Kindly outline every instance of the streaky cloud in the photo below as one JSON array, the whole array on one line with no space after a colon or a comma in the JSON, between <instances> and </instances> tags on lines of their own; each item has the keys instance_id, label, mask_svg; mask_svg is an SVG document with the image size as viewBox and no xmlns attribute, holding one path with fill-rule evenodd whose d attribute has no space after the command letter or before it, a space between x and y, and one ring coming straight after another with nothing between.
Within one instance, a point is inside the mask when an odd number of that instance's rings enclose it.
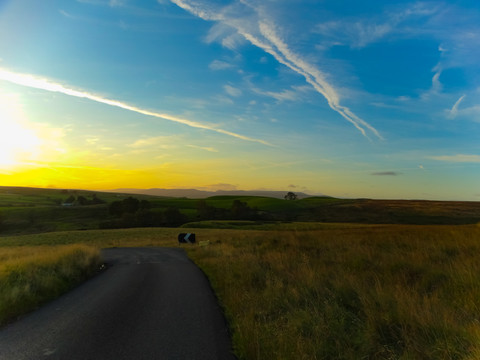
<instances>
[{"instance_id":1,"label":"streaky cloud","mask_svg":"<svg viewBox=\"0 0 480 360\"><path fill-rule=\"evenodd\" d=\"M219 151L216 149L212 147L208 147L200 146L189 144L190 145L186 145L191 148L198 149L210 152L218 153Z\"/></svg>"},{"instance_id":2,"label":"streaky cloud","mask_svg":"<svg viewBox=\"0 0 480 360\"><path fill-rule=\"evenodd\" d=\"M461 163L480 163L480 155L470 154L457 154L455 155L430 156L429 158L434 160L446 162Z\"/></svg>"},{"instance_id":3,"label":"streaky cloud","mask_svg":"<svg viewBox=\"0 0 480 360\"><path fill-rule=\"evenodd\" d=\"M460 104L464 99L466 96L466 94L464 94L457 100L453 106L449 111L449 113L450 117L454 118L456 117L458 113L458 109Z\"/></svg>"},{"instance_id":4,"label":"streaky cloud","mask_svg":"<svg viewBox=\"0 0 480 360\"><path fill-rule=\"evenodd\" d=\"M359 130L361 134L368 138L367 130L371 131L378 139L384 139L375 128L352 112L349 108L341 105L339 96L335 89L326 79L326 75L318 69L308 63L292 51L286 43L278 36L275 24L262 14L262 10L255 6L245 0L239 2L254 11L257 19L255 24L250 23L253 17L243 20L237 15L230 16L226 11L221 11L206 4L202 4L187 0L170 0L175 4L196 16L208 21L215 21L223 23L233 28L248 41L255 46L270 54L280 63L286 66L298 74L304 77L307 82L326 99L330 108L335 111Z\"/></svg>"},{"instance_id":5,"label":"streaky cloud","mask_svg":"<svg viewBox=\"0 0 480 360\"><path fill-rule=\"evenodd\" d=\"M224 61L218 60L214 60L209 66L210 69L213 70L225 70L230 69L234 67L235 66L231 64Z\"/></svg>"},{"instance_id":6,"label":"streaky cloud","mask_svg":"<svg viewBox=\"0 0 480 360\"><path fill-rule=\"evenodd\" d=\"M209 125L167 114L147 110L122 102L105 98L88 92L71 89L61 84L29 74L21 74L13 72L0 68L0 79L8 82L27 87L39 89L47 91L61 93L72 97L83 98L96 102L105 104L111 106L120 108L141 114L158 118L182 124L194 128L212 131L225 135L237 138L242 140L260 143L269 146L274 146L266 141L259 139L253 138L236 133Z\"/></svg>"}]
</instances>

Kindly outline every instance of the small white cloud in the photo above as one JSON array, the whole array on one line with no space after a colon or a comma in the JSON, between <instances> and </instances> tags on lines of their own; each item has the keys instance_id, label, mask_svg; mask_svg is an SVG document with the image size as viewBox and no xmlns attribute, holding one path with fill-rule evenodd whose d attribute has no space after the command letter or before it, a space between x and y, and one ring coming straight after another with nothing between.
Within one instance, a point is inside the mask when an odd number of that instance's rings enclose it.
<instances>
[{"instance_id":1,"label":"small white cloud","mask_svg":"<svg viewBox=\"0 0 480 360\"><path fill-rule=\"evenodd\" d=\"M218 60L214 60L211 64L210 62L209 68L212 70L223 70L230 69L234 67L233 65L224 61Z\"/></svg>"},{"instance_id":2,"label":"small white cloud","mask_svg":"<svg viewBox=\"0 0 480 360\"><path fill-rule=\"evenodd\" d=\"M61 9L60 8L59 13L65 17L73 19L74 17L72 15L65 11Z\"/></svg>"},{"instance_id":3,"label":"small white cloud","mask_svg":"<svg viewBox=\"0 0 480 360\"><path fill-rule=\"evenodd\" d=\"M95 138L87 138L86 141L88 144L93 145L97 143L100 139L97 137L93 137Z\"/></svg>"},{"instance_id":4,"label":"small white cloud","mask_svg":"<svg viewBox=\"0 0 480 360\"><path fill-rule=\"evenodd\" d=\"M144 149L150 147L155 147L165 149L170 148L172 147L171 142L172 144L172 137L164 136L159 136L155 137L152 137L140 139L128 145L130 147L136 149Z\"/></svg>"},{"instance_id":5,"label":"small white cloud","mask_svg":"<svg viewBox=\"0 0 480 360\"><path fill-rule=\"evenodd\" d=\"M233 97L238 97L242 95L242 91L241 90L230 85L224 85L224 89L227 93L228 94Z\"/></svg>"},{"instance_id":6,"label":"small white cloud","mask_svg":"<svg viewBox=\"0 0 480 360\"><path fill-rule=\"evenodd\" d=\"M125 6L126 1L124 0L110 0L109 2L109 6L112 7L121 7Z\"/></svg>"}]
</instances>

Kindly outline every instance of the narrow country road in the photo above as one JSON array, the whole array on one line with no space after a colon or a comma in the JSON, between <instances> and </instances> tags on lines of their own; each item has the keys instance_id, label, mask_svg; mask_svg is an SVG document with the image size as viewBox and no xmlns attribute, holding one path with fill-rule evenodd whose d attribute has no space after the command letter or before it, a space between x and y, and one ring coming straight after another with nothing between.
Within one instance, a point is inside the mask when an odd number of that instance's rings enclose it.
<instances>
[{"instance_id":1,"label":"narrow country road","mask_svg":"<svg viewBox=\"0 0 480 360\"><path fill-rule=\"evenodd\" d=\"M12 324L0 329L0 360L45 359L94 359L98 360L119 359L193 359L235 359L231 351L231 344L225 321L207 280L203 274L187 257L184 251L178 248L114 248L101 250L108 266L107 270L58 299Z\"/></svg>"}]
</instances>

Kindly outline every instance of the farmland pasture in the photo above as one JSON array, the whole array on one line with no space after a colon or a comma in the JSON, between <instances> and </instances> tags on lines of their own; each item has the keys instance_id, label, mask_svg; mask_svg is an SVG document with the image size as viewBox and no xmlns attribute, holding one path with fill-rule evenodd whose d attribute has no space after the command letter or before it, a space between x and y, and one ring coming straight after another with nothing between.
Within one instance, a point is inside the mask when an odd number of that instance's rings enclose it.
<instances>
[{"instance_id":1,"label":"farmland pasture","mask_svg":"<svg viewBox=\"0 0 480 360\"><path fill-rule=\"evenodd\" d=\"M383 359L476 359L480 354L480 229L479 225L439 226L340 224L319 224L316 229L306 230L305 224L290 223L288 229L276 230L200 229L182 228L181 232L195 231L198 241L210 241L208 246L185 246L187 253L203 270L208 277L226 314L232 333L235 351L240 359L356 359L360 358ZM0 238L0 247L81 244L97 247L126 246L178 246L176 236L180 230L175 228L140 228L136 229L57 232Z\"/></svg>"},{"instance_id":2,"label":"farmland pasture","mask_svg":"<svg viewBox=\"0 0 480 360\"><path fill-rule=\"evenodd\" d=\"M128 194L96 193L106 203L82 206L60 206L61 202L72 195L91 198L92 192L0 187L0 271L0 323L30 309L64 291L96 271L99 248L121 246L179 246L176 239L179 232L195 232L203 246L185 246L188 255L207 275L228 319L236 354L241 359L476 359L480 356L480 202L452 202L317 198L308 198L292 201L262 197L216 196L202 200L166 198L133 195L140 200L149 200L151 213L155 216L169 209L177 209L189 220L179 228L161 227L99 230L101 222L112 218L107 204L129 198ZM237 204L251 208L260 219L230 218L232 205ZM217 217L203 219L198 211L201 206L210 211ZM53 285L42 290L37 285L43 283Z\"/></svg>"},{"instance_id":3,"label":"farmland pasture","mask_svg":"<svg viewBox=\"0 0 480 360\"><path fill-rule=\"evenodd\" d=\"M97 192L78 190L43 189L8 187L0 187L0 236L8 235L86 229L150 226L176 226L182 223L187 227L205 227L210 226L228 228L254 227L258 229L273 229L277 226L288 227L289 222L312 223L309 228L316 229L315 223L414 224L474 224L480 222L480 202L405 201L391 200L339 199L328 197L309 197L293 201L257 196L213 196L205 199L167 198L146 195ZM136 199L148 201L149 206L147 210L121 218L112 214L108 208L115 202L120 202L132 196ZM166 210L176 209L181 215L172 221L164 217ZM88 202L85 204L75 203L71 206L64 206L66 201L72 197L76 199L80 197ZM243 207L243 211L234 211L235 206ZM93 203L94 196L97 201Z\"/></svg>"}]
</instances>

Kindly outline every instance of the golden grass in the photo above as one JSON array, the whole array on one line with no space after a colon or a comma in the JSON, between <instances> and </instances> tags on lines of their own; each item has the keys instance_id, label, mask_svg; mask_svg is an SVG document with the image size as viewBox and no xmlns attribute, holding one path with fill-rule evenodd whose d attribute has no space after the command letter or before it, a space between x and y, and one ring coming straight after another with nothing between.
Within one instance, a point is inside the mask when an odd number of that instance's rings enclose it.
<instances>
[{"instance_id":1,"label":"golden grass","mask_svg":"<svg viewBox=\"0 0 480 360\"><path fill-rule=\"evenodd\" d=\"M476 226L365 226L356 228L295 232L268 232L227 240L211 241L211 246L191 248L189 254L207 274L226 311L233 333L235 351L240 359L473 359L480 353L480 228Z\"/></svg>"},{"instance_id":2,"label":"golden grass","mask_svg":"<svg viewBox=\"0 0 480 360\"><path fill-rule=\"evenodd\" d=\"M99 250L93 247L77 244L79 245L36 246L0 247L0 325L37 307L41 304L58 296L84 280L97 271L101 261Z\"/></svg>"},{"instance_id":3,"label":"golden grass","mask_svg":"<svg viewBox=\"0 0 480 360\"><path fill-rule=\"evenodd\" d=\"M210 242L204 246L186 246L188 254L206 273L226 313L232 331L235 353L242 359L480 359L480 227L475 225L457 226L349 225L319 226L312 230L302 225L295 231L292 223L288 230L278 231L195 229L137 229L69 232L0 238L0 254L3 246L83 243L97 247L120 246L177 246L176 235L180 232L196 231L197 241Z\"/></svg>"}]
</instances>

